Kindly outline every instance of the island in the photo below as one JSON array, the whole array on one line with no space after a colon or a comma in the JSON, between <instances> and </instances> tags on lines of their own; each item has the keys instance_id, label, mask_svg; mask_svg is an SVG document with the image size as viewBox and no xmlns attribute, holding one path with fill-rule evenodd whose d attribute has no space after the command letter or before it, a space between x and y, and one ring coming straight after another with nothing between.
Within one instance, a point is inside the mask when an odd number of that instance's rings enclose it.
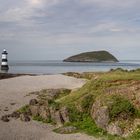
<instances>
[{"instance_id":1,"label":"island","mask_svg":"<svg viewBox=\"0 0 140 140\"><path fill-rule=\"evenodd\" d=\"M65 62L119 62L117 58L108 52L106 51L92 51L94 52L89 52L81 53L77 55L75 55L63 60Z\"/></svg>"}]
</instances>

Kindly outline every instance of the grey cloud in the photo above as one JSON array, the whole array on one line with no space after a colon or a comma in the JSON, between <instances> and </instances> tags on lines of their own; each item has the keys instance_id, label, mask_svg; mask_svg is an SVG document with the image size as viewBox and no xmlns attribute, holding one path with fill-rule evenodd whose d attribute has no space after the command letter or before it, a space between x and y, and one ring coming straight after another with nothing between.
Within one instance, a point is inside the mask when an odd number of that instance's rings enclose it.
<instances>
[{"instance_id":1,"label":"grey cloud","mask_svg":"<svg viewBox=\"0 0 140 140\"><path fill-rule=\"evenodd\" d=\"M107 49L113 52L117 52L122 50L130 50L135 49L139 50L140 27L139 0L124 0L122 3L122 0L82 0L25 0L21 1L17 0L5 0L7 1L0 0L1 3L0 8L0 45L1 43L0 50L4 46L12 52L22 50L25 54L27 50L36 50L35 55L41 47L46 50L47 55L46 59L48 59L50 55L49 56L50 51L52 53L54 48L59 50L60 47L62 50L61 57L64 57L66 52L64 51L76 52L92 50L103 49ZM124 56L120 52L121 56L119 57L123 58ZM60 58L59 53L58 56L55 55L56 58ZM16 55L14 59L20 57ZM127 58L130 56L129 52Z\"/></svg>"}]
</instances>

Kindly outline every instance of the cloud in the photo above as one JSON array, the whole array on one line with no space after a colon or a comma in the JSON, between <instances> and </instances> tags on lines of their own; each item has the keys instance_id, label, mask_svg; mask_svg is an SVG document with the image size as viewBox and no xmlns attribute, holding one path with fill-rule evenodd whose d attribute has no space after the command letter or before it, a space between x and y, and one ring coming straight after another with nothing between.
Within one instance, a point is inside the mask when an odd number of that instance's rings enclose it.
<instances>
[{"instance_id":1,"label":"cloud","mask_svg":"<svg viewBox=\"0 0 140 140\"><path fill-rule=\"evenodd\" d=\"M15 0L5 0L7 1L0 0L1 3L0 8L0 43L4 41L8 46L10 41L15 42L13 46L16 46L16 42L21 42L21 44L25 44L31 48L38 45L42 44L42 46L50 46L54 47L59 46L81 46L82 51L84 46L91 46L95 44L96 47L93 49L98 49L99 45L102 49L106 46L112 46L112 50L116 50L118 45L124 48L130 47L131 44L134 47L138 46L140 43L138 39L140 36L140 19L139 21L140 13L139 7L140 1L138 0L117 0L119 1L113 0L55 0L21 0L23 1Z\"/></svg>"},{"instance_id":2,"label":"cloud","mask_svg":"<svg viewBox=\"0 0 140 140\"><path fill-rule=\"evenodd\" d=\"M115 7L119 8L117 7L124 8L130 8L134 6L135 6L140 3L140 1L138 0L132 0L134 1L130 0L122 0L124 1L120 0L115 1L117 0L80 0L83 2L81 3L88 4L97 4L98 6L111 8Z\"/></svg>"}]
</instances>

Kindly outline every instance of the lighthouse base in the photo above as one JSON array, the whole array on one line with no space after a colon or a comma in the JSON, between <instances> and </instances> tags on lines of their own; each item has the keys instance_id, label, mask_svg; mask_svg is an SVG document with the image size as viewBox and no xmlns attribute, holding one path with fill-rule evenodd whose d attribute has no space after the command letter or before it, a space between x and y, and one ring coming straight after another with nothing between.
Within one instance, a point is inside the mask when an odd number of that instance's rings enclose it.
<instances>
[{"instance_id":1,"label":"lighthouse base","mask_svg":"<svg viewBox=\"0 0 140 140\"><path fill-rule=\"evenodd\" d=\"M9 70L9 66L7 65L1 65L1 70Z\"/></svg>"}]
</instances>

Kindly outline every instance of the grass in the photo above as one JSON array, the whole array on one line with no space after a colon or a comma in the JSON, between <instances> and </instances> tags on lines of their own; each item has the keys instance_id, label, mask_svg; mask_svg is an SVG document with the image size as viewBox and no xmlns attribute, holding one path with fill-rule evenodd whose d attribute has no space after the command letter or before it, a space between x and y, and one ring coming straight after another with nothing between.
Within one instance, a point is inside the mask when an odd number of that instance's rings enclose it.
<instances>
[{"instance_id":1,"label":"grass","mask_svg":"<svg viewBox=\"0 0 140 140\"><path fill-rule=\"evenodd\" d=\"M128 99L126 99L123 97L119 95L112 95L110 96L103 97L104 99L102 100L106 101L106 103L109 108L110 118L113 119L119 116L119 115L123 113L127 114L127 117L130 117L138 115L136 114L136 110L135 108Z\"/></svg>"},{"instance_id":2,"label":"grass","mask_svg":"<svg viewBox=\"0 0 140 140\"><path fill-rule=\"evenodd\" d=\"M55 100L56 102L60 104L60 106L66 106L70 107L70 111L71 125L78 127L79 131L84 132L91 135L102 137L107 140L117 140L128 139L128 136L127 138L123 138L110 135L101 129L97 127L93 120L90 117L90 112L92 105L98 98L102 97L103 101L106 103L103 103L109 107L109 112L111 120L112 121L118 120L121 126L126 129L129 129L129 123L132 124L134 119L140 117L140 111L136 109L135 105L130 98L123 96L126 94L121 93L117 95L116 93L113 93L113 90L116 90L120 88L124 88L128 87L135 81L140 81L140 70L130 71L123 70L121 69L116 69L118 70L113 70L109 72L103 73L91 73L81 74L81 77L89 79L89 80L83 87L76 91L72 92L68 95L64 96L61 98ZM135 140L140 139L140 132L136 131L131 137ZM106 89L113 89L111 95L110 95L106 93ZM126 117L127 121L123 118L121 117ZM96 80L94 78L95 76L98 77ZM80 77L78 74L77 75Z\"/></svg>"},{"instance_id":3,"label":"grass","mask_svg":"<svg viewBox=\"0 0 140 140\"><path fill-rule=\"evenodd\" d=\"M71 107L70 110L70 123L66 123L65 126L73 126L77 128L77 132L85 133L92 136L99 138L102 138L106 140L123 140L123 138L116 136L114 136L109 134L108 135L106 131L98 127L97 126L94 121L89 115L90 114L84 114L78 111L75 107Z\"/></svg>"},{"instance_id":4,"label":"grass","mask_svg":"<svg viewBox=\"0 0 140 140\"><path fill-rule=\"evenodd\" d=\"M17 111L21 113L25 113L29 111L29 105L26 105L24 106L17 110Z\"/></svg>"},{"instance_id":5,"label":"grass","mask_svg":"<svg viewBox=\"0 0 140 140\"><path fill-rule=\"evenodd\" d=\"M49 119L45 119L40 116L34 116L32 117L33 119L34 120L45 123L52 123L51 118L51 116Z\"/></svg>"}]
</instances>

